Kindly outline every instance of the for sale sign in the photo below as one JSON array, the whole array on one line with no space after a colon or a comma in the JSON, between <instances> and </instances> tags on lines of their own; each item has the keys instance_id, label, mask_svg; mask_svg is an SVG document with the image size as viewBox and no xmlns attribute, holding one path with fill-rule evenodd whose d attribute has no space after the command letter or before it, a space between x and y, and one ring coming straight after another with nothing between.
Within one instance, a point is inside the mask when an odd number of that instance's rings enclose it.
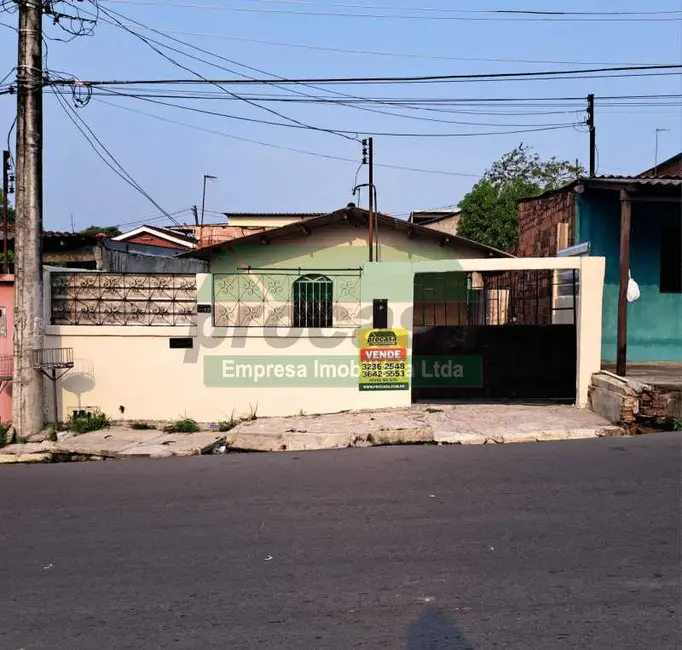
<instances>
[{"instance_id":1,"label":"for sale sign","mask_svg":"<svg viewBox=\"0 0 682 650\"><path fill-rule=\"evenodd\" d=\"M407 358L408 336L408 329L360 329L358 342L360 361L359 389L363 391L376 390L409 390L409 366Z\"/></svg>"}]
</instances>

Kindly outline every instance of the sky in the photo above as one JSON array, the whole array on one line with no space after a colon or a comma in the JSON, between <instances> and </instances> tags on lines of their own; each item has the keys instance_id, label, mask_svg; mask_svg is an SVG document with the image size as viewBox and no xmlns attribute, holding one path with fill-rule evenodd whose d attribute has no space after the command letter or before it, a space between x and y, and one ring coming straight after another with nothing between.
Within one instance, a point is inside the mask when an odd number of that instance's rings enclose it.
<instances>
[{"instance_id":1,"label":"sky","mask_svg":"<svg viewBox=\"0 0 682 650\"><path fill-rule=\"evenodd\" d=\"M595 93L599 174L635 174L654 165L657 128L659 132L659 162L682 150L682 75L663 76L549 80L532 79L401 85L179 86L119 86L96 92L80 107L69 90L60 102L52 88L44 93L44 228L52 230L78 230L91 225L119 225L124 231L142 223L170 224L165 212L184 224L192 221L190 206L201 205L204 174L218 177L206 185L206 222L222 222L221 212L330 212L354 201L353 186L367 182L367 167L358 168L363 150L359 140L370 132L402 135L373 135L379 210L403 217L413 210L456 205L491 163L523 142L543 157L589 162L583 97ZM454 75L560 70L628 64L679 64L682 58L682 4L677 0L644 3L640 0L556 1L550 9L581 12L681 12L664 20L634 20L622 15L594 21L594 16L554 17L464 13L453 11L494 9L547 10L549 4L540 0L481 1L415 0L182 0L103 0L93 33L68 40L70 35L44 18L49 75L86 80L190 79L235 79L239 76L301 78ZM69 117L82 118L115 159L155 203L132 188L103 163ZM0 79L11 74L16 63L16 13L0 11ZM242 99L263 96L302 100L314 96L341 97L335 93L384 101L349 105L291 102L248 103ZM507 104L395 105L396 98L457 100L515 98L532 101L512 110ZM5 142L16 113L16 96L0 94L0 140ZM185 68L172 63L131 33L115 25L106 9L131 30L182 52L156 47ZM671 100L617 101L600 97L678 94ZM121 97L119 93L190 94L190 99ZM349 131L345 134L265 124L248 119ZM72 13L68 2L53 2L58 12ZM82 2L83 11L95 12L97 3ZM222 114L214 115L180 109L177 105ZM534 128L550 129L523 133L503 133ZM168 35L208 53L168 39Z\"/></svg>"}]
</instances>

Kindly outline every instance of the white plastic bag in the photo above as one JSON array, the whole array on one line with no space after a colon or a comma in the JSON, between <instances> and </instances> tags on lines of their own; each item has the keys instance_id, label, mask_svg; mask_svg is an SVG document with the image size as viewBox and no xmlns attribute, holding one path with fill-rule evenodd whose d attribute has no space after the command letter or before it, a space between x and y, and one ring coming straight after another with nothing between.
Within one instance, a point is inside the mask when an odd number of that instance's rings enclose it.
<instances>
[{"instance_id":1,"label":"white plastic bag","mask_svg":"<svg viewBox=\"0 0 682 650\"><path fill-rule=\"evenodd\" d=\"M629 273L629 278L626 295L628 302L633 302L640 298L640 292L639 287L636 281L632 279L630 272Z\"/></svg>"}]
</instances>

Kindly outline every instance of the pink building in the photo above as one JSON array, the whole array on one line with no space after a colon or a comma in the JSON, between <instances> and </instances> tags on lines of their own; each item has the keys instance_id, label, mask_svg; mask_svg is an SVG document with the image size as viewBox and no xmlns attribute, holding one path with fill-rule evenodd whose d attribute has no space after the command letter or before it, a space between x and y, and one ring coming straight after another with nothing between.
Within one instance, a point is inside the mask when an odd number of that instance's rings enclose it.
<instances>
[{"instance_id":1,"label":"pink building","mask_svg":"<svg viewBox=\"0 0 682 650\"><path fill-rule=\"evenodd\" d=\"M0 275L0 422L5 423L11 421L12 411L12 398L11 381L13 365L13 322L14 300L14 275Z\"/></svg>"}]
</instances>

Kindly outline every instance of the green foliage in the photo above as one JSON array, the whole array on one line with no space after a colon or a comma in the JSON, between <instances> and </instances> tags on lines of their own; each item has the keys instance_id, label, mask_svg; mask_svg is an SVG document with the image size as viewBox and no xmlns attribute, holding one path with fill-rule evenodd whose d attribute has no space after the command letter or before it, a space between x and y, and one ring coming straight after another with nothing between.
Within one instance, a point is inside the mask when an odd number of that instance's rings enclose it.
<instances>
[{"instance_id":1,"label":"green foliage","mask_svg":"<svg viewBox=\"0 0 682 650\"><path fill-rule=\"evenodd\" d=\"M559 160L555 157L545 161L527 145L520 144L517 148L504 155L487 170L484 177L497 185L518 181L531 186L535 186L544 191L558 188L574 180L585 173L584 168L579 164Z\"/></svg>"},{"instance_id":2,"label":"green foliage","mask_svg":"<svg viewBox=\"0 0 682 650\"><path fill-rule=\"evenodd\" d=\"M118 236L122 234L120 230L115 226L100 226L92 225L79 232L79 234L86 235L96 235L101 233L105 234L109 237L114 237Z\"/></svg>"},{"instance_id":3,"label":"green foliage","mask_svg":"<svg viewBox=\"0 0 682 650\"><path fill-rule=\"evenodd\" d=\"M662 418L654 420L655 425L660 428L667 431L675 431L677 432L682 431L682 418Z\"/></svg>"},{"instance_id":4,"label":"green foliage","mask_svg":"<svg viewBox=\"0 0 682 650\"><path fill-rule=\"evenodd\" d=\"M521 144L517 148L503 156L486 171L483 177L461 201L459 207L462 213L458 225L458 234L478 242L506 251L513 251L518 237L518 212L517 203L520 199L532 197L545 191L561 187L584 173L584 169L579 165L565 161L558 160L554 157L545 161L528 146Z\"/></svg>"},{"instance_id":5,"label":"green foliage","mask_svg":"<svg viewBox=\"0 0 682 650\"><path fill-rule=\"evenodd\" d=\"M153 430L157 427L153 425L145 422L133 422L130 426L131 429L136 430Z\"/></svg>"},{"instance_id":6,"label":"green foliage","mask_svg":"<svg viewBox=\"0 0 682 650\"><path fill-rule=\"evenodd\" d=\"M168 433L191 433L198 432L200 429L198 423L194 420L190 418L181 418L171 423L164 427L164 431Z\"/></svg>"},{"instance_id":7,"label":"green foliage","mask_svg":"<svg viewBox=\"0 0 682 650\"><path fill-rule=\"evenodd\" d=\"M8 433L10 428L10 424L0 422L0 447L4 446L9 443L8 437Z\"/></svg>"},{"instance_id":8,"label":"green foliage","mask_svg":"<svg viewBox=\"0 0 682 650\"><path fill-rule=\"evenodd\" d=\"M518 236L517 200L536 193L538 188L521 181L516 181L497 185L483 178L464 198L459 205L462 212L458 225L458 234L483 244L507 251L513 250Z\"/></svg>"},{"instance_id":9,"label":"green foliage","mask_svg":"<svg viewBox=\"0 0 682 650\"><path fill-rule=\"evenodd\" d=\"M235 417L234 408L229 420L218 422L218 432L225 432L229 431L239 424L240 420Z\"/></svg>"},{"instance_id":10,"label":"green foliage","mask_svg":"<svg viewBox=\"0 0 682 650\"><path fill-rule=\"evenodd\" d=\"M15 258L15 254L14 250L10 249L8 251L8 257L10 266L14 265ZM0 265L4 265L4 252L0 252Z\"/></svg>"},{"instance_id":11,"label":"green foliage","mask_svg":"<svg viewBox=\"0 0 682 650\"><path fill-rule=\"evenodd\" d=\"M103 413L98 413L94 414L79 415L70 419L67 425L67 430L77 433L84 433L103 429L110 426L110 419Z\"/></svg>"},{"instance_id":12,"label":"green foliage","mask_svg":"<svg viewBox=\"0 0 682 650\"><path fill-rule=\"evenodd\" d=\"M8 222L12 224L15 220L15 211L11 204L10 204L8 200ZM3 221L2 208L2 197L3 195L2 188L0 188L0 221Z\"/></svg>"}]
</instances>

